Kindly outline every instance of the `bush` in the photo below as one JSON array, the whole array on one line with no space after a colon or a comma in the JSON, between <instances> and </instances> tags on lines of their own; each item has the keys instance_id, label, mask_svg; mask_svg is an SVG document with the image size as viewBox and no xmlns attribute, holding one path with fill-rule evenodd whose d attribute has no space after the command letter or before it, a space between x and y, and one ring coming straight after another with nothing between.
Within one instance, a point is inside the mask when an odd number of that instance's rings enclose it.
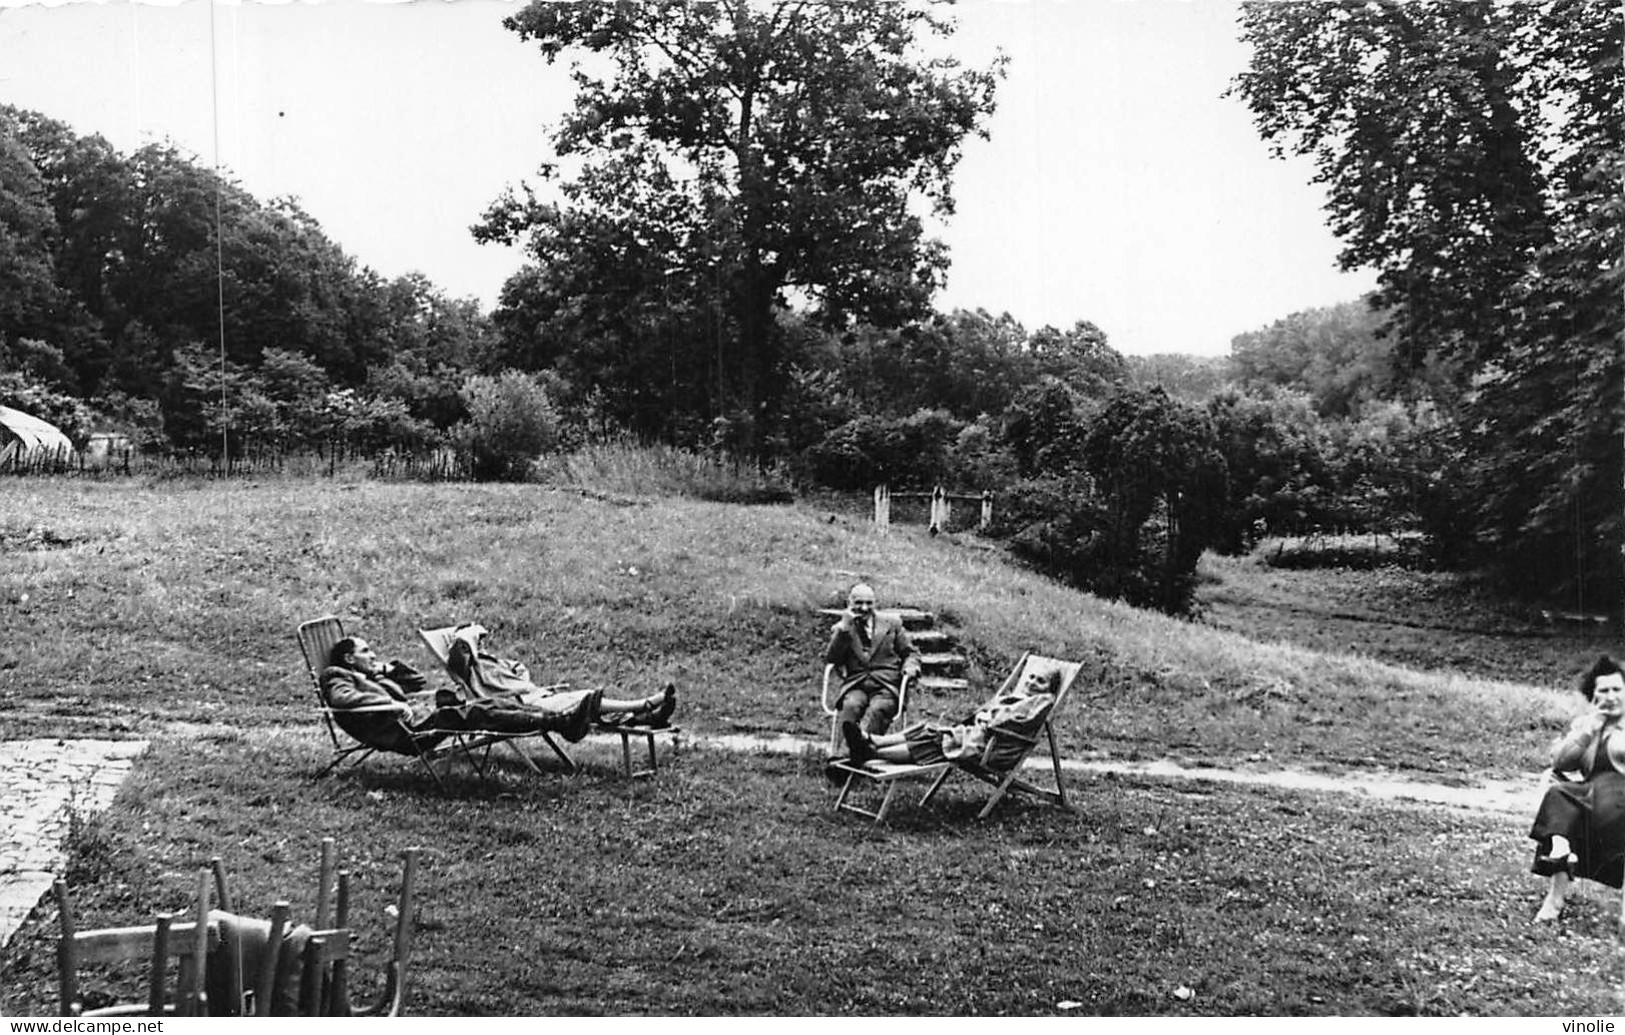
<instances>
[{"instance_id":1,"label":"bush","mask_svg":"<svg viewBox=\"0 0 1625 1035\"><path fill-rule=\"evenodd\" d=\"M945 411L923 409L905 418L862 415L828 432L819 443L804 452L799 460L807 475L817 483L833 488L863 490L882 483L895 488L924 488L950 480L951 455L964 425Z\"/></svg>"},{"instance_id":2,"label":"bush","mask_svg":"<svg viewBox=\"0 0 1625 1035\"><path fill-rule=\"evenodd\" d=\"M476 480L523 480L530 476L534 462L543 454L556 448L560 438L559 415L546 389L530 375L510 370L495 376L475 375L465 379L460 393L470 417L454 429L453 439L458 449L468 457L469 468Z\"/></svg>"}]
</instances>

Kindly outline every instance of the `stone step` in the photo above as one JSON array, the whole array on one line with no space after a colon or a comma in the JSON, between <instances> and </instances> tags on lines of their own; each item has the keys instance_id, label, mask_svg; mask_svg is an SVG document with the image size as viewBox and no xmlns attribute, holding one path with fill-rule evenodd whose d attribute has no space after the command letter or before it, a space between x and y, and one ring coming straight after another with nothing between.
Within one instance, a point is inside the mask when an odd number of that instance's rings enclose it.
<instances>
[{"instance_id":1,"label":"stone step","mask_svg":"<svg viewBox=\"0 0 1625 1035\"><path fill-rule=\"evenodd\" d=\"M912 637L917 631L924 632L928 631L934 626L935 618L933 613L910 608L879 608L876 613L900 619ZM838 620L846 615L845 608L820 608L818 613Z\"/></svg>"},{"instance_id":2,"label":"stone step","mask_svg":"<svg viewBox=\"0 0 1625 1035\"><path fill-rule=\"evenodd\" d=\"M931 675L923 675L911 684L911 688L934 693L969 690L970 685L966 678Z\"/></svg>"},{"instance_id":3,"label":"stone step","mask_svg":"<svg viewBox=\"0 0 1625 1035\"><path fill-rule=\"evenodd\" d=\"M945 674L939 670L961 670L968 666L968 659L961 653L949 651L937 652L921 651L918 655L922 668L934 674Z\"/></svg>"},{"instance_id":4,"label":"stone step","mask_svg":"<svg viewBox=\"0 0 1625 1035\"><path fill-rule=\"evenodd\" d=\"M910 631L910 640L917 649L924 652L952 650L952 638L948 633L935 629L927 630Z\"/></svg>"}]
</instances>

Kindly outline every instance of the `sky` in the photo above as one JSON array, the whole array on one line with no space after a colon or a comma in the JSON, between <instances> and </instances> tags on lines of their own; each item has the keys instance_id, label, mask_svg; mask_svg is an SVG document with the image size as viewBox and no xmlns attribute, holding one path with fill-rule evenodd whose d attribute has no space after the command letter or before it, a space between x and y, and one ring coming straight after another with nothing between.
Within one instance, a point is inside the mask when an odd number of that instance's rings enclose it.
<instances>
[{"instance_id":1,"label":"sky","mask_svg":"<svg viewBox=\"0 0 1625 1035\"><path fill-rule=\"evenodd\" d=\"M966 63L982 65L1001 49L1010 60L985 140L969 139L954 179L957 212L934 232L949 245L953 265L936 307L1010 312L1030 330L1092 320L1123 353L1226 354L1233 337L1303 309L1355 299L1375 284L1371 271L1341 273L1308 162L1272 158L1240 100L1221 96L1248 56L1235 37L1236 0L961 0L952 48ZM81 134L99 133L124 152L165 138L224 171L260 199L292 195L348 253L388 278L419 270L451 295L493 305L503 282L524 260L519 250L475 243L468 230L503 189L531 178L550 154L548 130L571 103L568 75L500 24L519 5L500 0L159 3L0 0L0 100L63 120Z\"/></svg>"}]
</instances>

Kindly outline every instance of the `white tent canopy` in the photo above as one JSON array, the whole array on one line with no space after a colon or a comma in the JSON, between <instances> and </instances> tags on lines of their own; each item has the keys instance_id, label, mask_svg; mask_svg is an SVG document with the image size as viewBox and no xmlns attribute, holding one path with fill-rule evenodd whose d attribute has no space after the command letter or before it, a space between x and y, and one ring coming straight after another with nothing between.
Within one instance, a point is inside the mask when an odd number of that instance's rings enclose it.
<instances>
[{"instance_id":1,"label":"white tent canopy","mask_svg":"<svg viewBox=\"0 0 1625 1035\"><path fill-rule=\"evenodd\" d=\"M0 406L0 458L42 452L63 455L73 453L72 443L64 433L52 424L16 409Z\"/></svg>"}]
</instances>

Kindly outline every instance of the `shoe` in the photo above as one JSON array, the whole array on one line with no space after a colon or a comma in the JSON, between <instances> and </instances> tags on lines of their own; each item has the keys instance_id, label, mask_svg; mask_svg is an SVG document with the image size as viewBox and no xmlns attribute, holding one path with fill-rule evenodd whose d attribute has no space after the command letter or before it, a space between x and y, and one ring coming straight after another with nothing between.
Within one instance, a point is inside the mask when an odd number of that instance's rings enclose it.
<instances>
[{"instance_id":1,"label":"shoe","mask_svg":"<svg viewBox=\"0 0 1625 1035\"><path fill-rule=\"evenodd\" d=\"M668 726L676 708L676 689L674 683L668 683L664 689L662 701L646 724L652 728L663 728Z\"/></svg>"},{"instance_id":2,"label":"shoe","mask_svg":"<svg viewBox=\"0 0 1625 1035\"><path fill-rule=\"evenodd\" d=\"M568 718L565 727L559 731L565 739L572 743L578 742L586 736L592 725L599 717L603 691L599 689L590 692Z\"/></svg>"},{"instance_id":3,"label":"shoe","mask_svg":"<svg viewBox=\"0 0 1625 1035\"><path fill-rule=\"evenodd\" d=\"M841 733L850 753L850 764L861 766L874 756L874 752L868 740L856 723L848 721L841 724Z\"/></svg>"},{"instance_id":4,"label":"shoe","mask_svg":"<svg viewBox=\"0 0 1625 1035\"><path fill-rule=\"evenodd\" d=\"M1537 853L1532 870L1536 875L1549 877L1561 872L1567 874L1570 878L1574 877L1578 857L1571 852L1562 858Z\"/></svg>"}]
</instances>

